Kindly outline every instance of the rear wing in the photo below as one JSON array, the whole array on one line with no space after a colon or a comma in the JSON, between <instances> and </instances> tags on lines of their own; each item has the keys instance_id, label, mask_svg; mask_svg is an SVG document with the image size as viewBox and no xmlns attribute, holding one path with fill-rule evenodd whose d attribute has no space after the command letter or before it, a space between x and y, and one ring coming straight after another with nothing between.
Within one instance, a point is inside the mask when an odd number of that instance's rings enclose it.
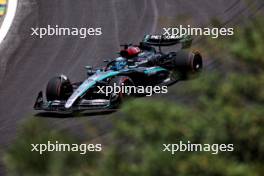
<instances>
[{"instance_id":1,"label":"rear wing","mask_svg":"<svg viewBox=\"0 0 264 176\"><path fill-rule=\"evenodd\" d=\"M192 43L192 39L191 37L186 35L186 36L181 37L175 36L157 35L145 35L144 40L143 38L143 43L154 46L169 46L178 44L182 44L182 48L188 48L190 47Z\"/></svg>"}]
</instances>

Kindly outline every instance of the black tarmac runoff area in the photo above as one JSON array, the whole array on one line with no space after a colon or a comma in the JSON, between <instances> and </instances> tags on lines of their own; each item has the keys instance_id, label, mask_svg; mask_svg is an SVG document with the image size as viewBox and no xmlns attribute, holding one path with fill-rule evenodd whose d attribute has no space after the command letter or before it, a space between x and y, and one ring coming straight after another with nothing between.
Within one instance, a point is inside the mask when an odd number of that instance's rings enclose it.
<instances>
[{"instance_id":1,"label":"black tarmac runoff area","mask_svg":"<svg viewBox=\"0 0 264 176\"><path fill-rule=\"evenodd\" d=\"M58 129L70 131L80 137L83 135L84 124L89 122L101 130L102 135L111 132L111 128L110 121L112 117L108 114L85 114L80 117L73 117L70 115L40 114L32 109L37 95L40 90L44 90L47 83L50 78L56 75L63 74L67 75L72 81L78 81L83 80L86 76L84 65L98 65L105 59L116 57L120 48L119 44L132 43L136 44L143 39L144 34L160 34L163 27L169 27L181 24L185 25L189 24L194 27L201 27L210 26L214 19L219 20L224 27L234 27L238 25L243 25L261 11L263 6L263 1L251 0L252 1L234 0L195 0L191 1L175 0L19 0L19 5L13 26L5 41L0 46L0 142L0 146L6 148L11 144L17 132L17 128L22 121L28 118L43 118L53 127ZM75 27L79 28L84 27L102 28L102 35L98 36L88 36L85 40L75 36L55 36L45 37L41 39L35 36L31 36L32 31L31 27L44 27L48 25L66 27ZM194 47L199 48L203 43L202 37L196 37Z\"/></svg>"}]
</instances>

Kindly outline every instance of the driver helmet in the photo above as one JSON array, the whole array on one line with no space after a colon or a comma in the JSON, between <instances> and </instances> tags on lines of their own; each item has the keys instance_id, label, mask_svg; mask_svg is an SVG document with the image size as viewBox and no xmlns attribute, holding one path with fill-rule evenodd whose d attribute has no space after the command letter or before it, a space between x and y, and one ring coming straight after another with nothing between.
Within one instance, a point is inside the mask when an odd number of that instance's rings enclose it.
<instances>
[{"instance_id":1,"label":"driver helmet","mask_svg":"<svg viewBox=\"0 0 264 176\"><path fill-rule=\"evenodd\" d=\"M127 48L128 56L130 57L134 57L138 55L141 51L140 48L135 46L132 46Z\"/></svg>"},{"instance_id":2,"label":"driver helmet","mask_svg":"<svg viewBox=\"0 0 264 176\"><path fill-rule=\"evenodd\" d=\"M135 46L131 46L121 51L120 54L122 57L128 58L132 58L138 56L138 55L141 51L139 47Z\"/></svg>"}]
</instances>

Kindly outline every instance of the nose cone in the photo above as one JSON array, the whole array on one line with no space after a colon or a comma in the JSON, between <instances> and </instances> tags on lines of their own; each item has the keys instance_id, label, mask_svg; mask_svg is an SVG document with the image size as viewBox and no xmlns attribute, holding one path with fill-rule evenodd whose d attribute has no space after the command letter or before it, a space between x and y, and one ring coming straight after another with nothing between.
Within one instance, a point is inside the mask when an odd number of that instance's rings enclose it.
<instances>
[{"instance_id":1,"label":"nose cone","mask_svg":"<svg viewBox=\"0 0 264 176\"><path fill-rule=\"evenodd\" d=\"M72 106L74 101L69 99L66 103L65 106L66 109L70 109Z\"/></svg>"}]
</instances>

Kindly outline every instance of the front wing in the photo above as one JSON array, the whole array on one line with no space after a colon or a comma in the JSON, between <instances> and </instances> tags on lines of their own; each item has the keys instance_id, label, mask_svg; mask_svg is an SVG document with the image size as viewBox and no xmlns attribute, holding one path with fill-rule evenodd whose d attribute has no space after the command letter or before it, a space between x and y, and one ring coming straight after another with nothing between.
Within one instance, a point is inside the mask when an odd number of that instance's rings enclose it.
<instances>
[{"instance_id":1,"label":"front wing","mask_svg":"<svg viewBox=\"0 0 264 176\"><path fill-rule=\"evenodd\" d=\"M64 100L60 100L48 101L44 100L42 92L39 92L38 96L34 105L34 109L36 110L40 110L58 112L69 112L76 111L93 110L97 110L112 109L112 106L110 100L104 99L85 100L81 100L80 102L76 103L70 108L65 108L65 105L66 101Z\"/></svg>"}]
</instances>

